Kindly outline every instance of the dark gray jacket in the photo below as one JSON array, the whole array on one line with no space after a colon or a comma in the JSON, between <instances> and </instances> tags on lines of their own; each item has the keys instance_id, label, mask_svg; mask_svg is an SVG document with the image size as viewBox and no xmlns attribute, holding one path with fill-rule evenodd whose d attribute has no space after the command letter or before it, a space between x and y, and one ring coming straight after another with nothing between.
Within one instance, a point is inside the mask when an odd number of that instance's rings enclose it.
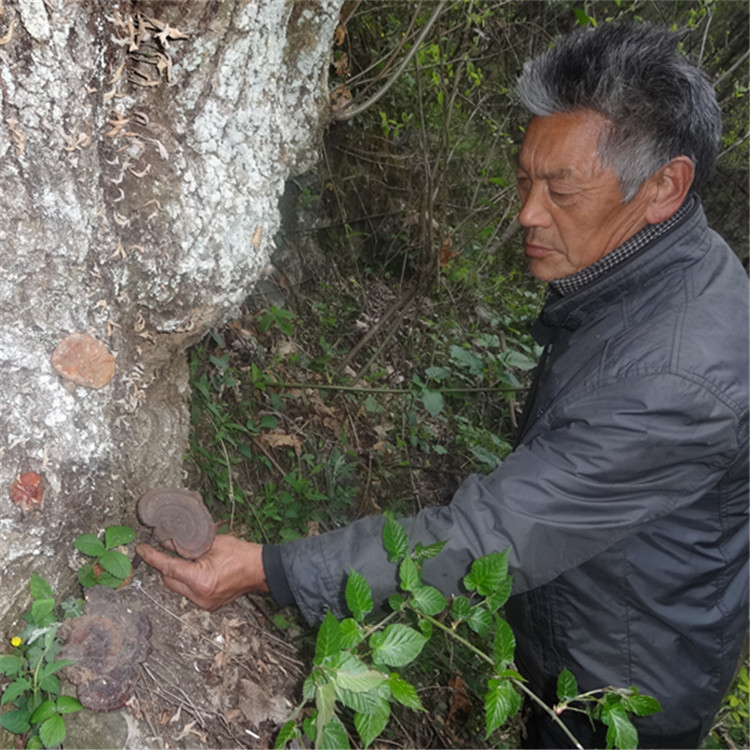
<instances>
[{"instance_id":1,"label":"dark gray jacket","mask_svg":"<svg viewBox=\"0 0 750 750\"><path fill-rule=\"evenodd\" d=\"M444 552L424 566L424 579L449 595L458 591L473 558L509 547L514 586L506 615L517 636L518 666L539 694L553 702L556 677L564 666L573 671L582 689L634 685L660 700L665 712L639 722L639 730L662 737L692 729L704 735L731 680L748 624L748 284L744 269L723 240L709 228L699 204L675 229L578 293L548 301L540 318L548 348L528 421L517 448L492 475L468 477L447 507L428 509L405 522L412 543L448 540ZM322 536L292 542L280 548L281 563L295 601L310 622L319 619L327 607L343 616L342 590L349 567L359 570L372 585L377 599L385 599L396 587L396 575L381 546L382 518L372 517Z\"/></svg>"}]
</instances>

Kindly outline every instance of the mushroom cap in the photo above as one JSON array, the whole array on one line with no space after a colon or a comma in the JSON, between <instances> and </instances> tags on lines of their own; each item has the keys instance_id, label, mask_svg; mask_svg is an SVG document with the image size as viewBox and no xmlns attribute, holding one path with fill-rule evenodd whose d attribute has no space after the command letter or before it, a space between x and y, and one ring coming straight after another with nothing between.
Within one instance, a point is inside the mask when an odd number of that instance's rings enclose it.
<instances>
[{"instance_id":1,"label":"mushroom cap","mask_svg":"<svg viewBox=\"0 0 750 750\"><path fill-rule=\"evenodd\" d=\"M64 644L58 655L58 659L70 659L75 662L65 668L65 675L69 681L77 685L78 699L85 708L101 712L114 710L123 706L134 692L139 676L138 664L146 659L150 650L149 638L151 629L148 619L140 612L130 611L121 601L116 591L99 585L87 591L87 599L82 616L65 621L58 632Z\"/></svg>"},{"instance_id":2,"label":"mushroom cap","mask_svg":"<svg viewBox=\"0 0 750 750\"><path fill-rule=\"evenodd\" d=\"M189 490L169 487L151 489L139 499L137 506L138 517L142 524L153 528L156 539L161 543L170 542L174 549L180 556L190 559L197 559L210 550L216 534L216 528L200 494Z\"/></svg>"}]
</instances>

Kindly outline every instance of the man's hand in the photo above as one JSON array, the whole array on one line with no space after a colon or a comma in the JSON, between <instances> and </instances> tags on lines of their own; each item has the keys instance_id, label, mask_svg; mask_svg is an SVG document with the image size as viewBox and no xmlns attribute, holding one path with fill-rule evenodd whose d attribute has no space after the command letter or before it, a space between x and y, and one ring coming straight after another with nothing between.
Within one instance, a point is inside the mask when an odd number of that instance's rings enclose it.
<instances>
[{"instance_id":1,"label":"man's hand","mask_svg":"<svg viewBox=\"0 0 750 750\"><path fill-rule=\"evenodd\" d=\"M217 535L210 551L197 560L189 561L157 550L147 544L139 544L136 551L144 561L161 572L163 581L166 586L189 599L202 608L212 611L232 601L242 594L253 592L268 592L262 560L262 545L245 541L229 535Z\"/></svg>"}]
</instances>

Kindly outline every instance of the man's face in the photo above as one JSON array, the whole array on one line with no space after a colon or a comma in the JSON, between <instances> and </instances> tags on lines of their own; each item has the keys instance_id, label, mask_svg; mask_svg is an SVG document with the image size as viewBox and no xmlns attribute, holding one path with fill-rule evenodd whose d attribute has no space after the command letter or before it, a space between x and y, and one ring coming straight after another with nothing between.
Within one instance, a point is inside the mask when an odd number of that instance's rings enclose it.
<instances>
[{"instance_id":1,"label":"man's face","mask_svg":"<svg viewBox=\"0 0 750 750\"><path fill-rule=\"evenodd\" d=\"M517 176L518 188L523 205L518 219L525 229L525 249L533 276L546 282L568 276L590 265L614 249L646 225L645 213L650 191L645 184L631 201L623 203L618 180L612 167L604 168L596 152L602 132L609 122L601 115L588 109L576 113L556 114L546 117L534 117L528 126L520 155Z\"/></svg>"}]
</instances>

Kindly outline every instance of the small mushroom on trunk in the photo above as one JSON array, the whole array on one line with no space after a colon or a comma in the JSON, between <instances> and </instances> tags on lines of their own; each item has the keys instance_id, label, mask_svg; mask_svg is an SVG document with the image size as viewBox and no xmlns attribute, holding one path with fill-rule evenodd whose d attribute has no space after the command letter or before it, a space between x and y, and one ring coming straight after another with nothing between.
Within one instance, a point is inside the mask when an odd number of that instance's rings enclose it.
<instances>
[{"instance_id":1,"label":"small mushroom on trunk","mask_svg":"<svg viewBox=\"0 0 750 750\"><path fill-rule=\"evenodd\" d=\"M151 489L138 500L137 513L142 524L153 528L155 537L161 544L169 546L181 556L190 559L197 559L210 550L216 534L215 525L199 493L183 489L166 487Z\"/></svg>"}]
</instances>

